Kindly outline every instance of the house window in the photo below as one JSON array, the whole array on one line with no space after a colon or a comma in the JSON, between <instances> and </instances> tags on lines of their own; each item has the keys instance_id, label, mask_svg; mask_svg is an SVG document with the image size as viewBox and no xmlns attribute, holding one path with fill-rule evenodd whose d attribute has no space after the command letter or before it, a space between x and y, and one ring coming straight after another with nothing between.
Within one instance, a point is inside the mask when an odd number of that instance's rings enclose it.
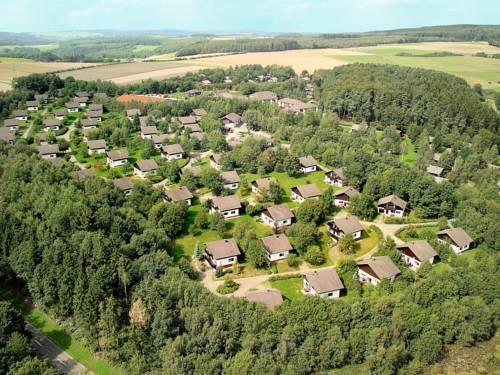
<instances>
[{"instance_id":1,"label":"house window","mask_svg":"<svg viewBox=\"0 0 500 375\"><path fill-rule=\"evenodd\" d=\"M228 258L227 261L229 262L233 262L234 260L234 258Z\"/></svg>"},{"instance_id":2,"label":"house window","mask_svg":"<svg viewBox=\"0 0 500 375\"><path fill-rule=\"evenodd\" d=\"M333 292L329 292L328 295L329 297L333 296Z\"/></svg>"},{"instance_id":3,"label":"house window","mask_svg":"<svg viewBox=\"0 0 500 375\"><path fill-rule=\"evenodd\" d=\"M280 253L279 256L280 257L284 257L284 253Z\"/></svg>"},{"instance_id":4,"label":"house window","mask_svg":"<svg viewBox=\"0 0 500 375\"><path fill-rule=\"evenodd\" d=\"M233 215L236 214L237 211L231 211L232 216Z\"/></svg>"}]
</instances>

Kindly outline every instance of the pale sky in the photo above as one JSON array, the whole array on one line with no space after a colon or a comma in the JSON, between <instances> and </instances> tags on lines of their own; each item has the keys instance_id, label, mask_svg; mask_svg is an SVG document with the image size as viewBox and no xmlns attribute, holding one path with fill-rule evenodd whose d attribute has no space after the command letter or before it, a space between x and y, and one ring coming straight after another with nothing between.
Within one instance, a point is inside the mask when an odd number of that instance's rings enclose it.
<instances>
[{"instance_id":1,"label":"pale sky","mask_svg":"<svg viewBox=\"0 0 500 375\"><path fill-rule=\"evenodd\" d=\"M29 31L118 30L138 30L171 29L189 31L207 31L246 32L250 31L275 32L340 32L382 30L399 28L462 23L475 24L498 24L500 20L500 0L494 0L77 0L0 0L0 8L2 12L0 31L18 32Z\"/></svg>"}]
</instances>

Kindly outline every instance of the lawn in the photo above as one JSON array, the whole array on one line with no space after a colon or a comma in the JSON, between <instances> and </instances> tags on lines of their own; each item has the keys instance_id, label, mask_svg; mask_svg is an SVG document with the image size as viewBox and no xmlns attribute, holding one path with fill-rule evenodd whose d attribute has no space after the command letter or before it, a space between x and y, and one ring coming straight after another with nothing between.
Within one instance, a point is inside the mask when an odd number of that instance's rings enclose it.
<instances>
[{"instance_id":1,"label":"lawn","mask_svg":"<svg viewBox=\"0 0 500 375\"><path fill-rule=\"evenodd\" d=\"M414 145L408 137L406 137L404 143L405 141L405 148L404 152L401 156L401 161L406 164L410 165L414 165L416 161L416 156L417 156Z\"/></svg>"},{"instance_id":2,"label":"lawn","mask_svg":"<svg viewBox=\"0 0 500 375\"><path fill-rule=\"evenodd\" d=\"M362 233L361 240L356 241L354 254L345 254L340 252L337 245L332 247L329 254L331 258L335 264L342 259L353 259L361 256L369 252L377 246L382 239L378 230L370 228L366 228ZM326 231L326 228L322 228L321 229Z\"/></svg>"},{"instance_id":3,"label":"lawn","mask_svg":"<svg viewBox=\"0 0 500 375\"><path fill-rule=\"evenodd\" d=\"M305 295L302 293L303 281L302 276L280 280L271 281L270 283L272 288L279 290L285 298L291 301L295 300L304 299Z\"/></svg>"},{"instance_id":4,"label":"lawn","mask_svg":"<svg viewBox=\"0 0 500 375\"><path fill-rule=\"evenodd\" d=\"M21 294L8 285L1 283L0 290L3 299L7 300L30 322L58 346L97 375L125 374L124 370L103 358L98 358L97 355L87 348L84 344L73 337L46 314L39 309L33 307L26 302Z\"/></svg>"},{"instance_id":5,"label":"lawn","mask_svg":"<svg viewBox=\"0 0 500 375\"><path fill-rule=\"evenodd\" d=\"M436 233L438 230L438 226L434 225L428 225L430 226L425 225L427 226L414 226L417 236L416 238L409 236L408 231L408 227L403 228L401 231L396 234L398 238L402 239L404 241L409 241L417 239L426 239L425 233L430 233L428 232Z\"/></svg>"}]
</instances>

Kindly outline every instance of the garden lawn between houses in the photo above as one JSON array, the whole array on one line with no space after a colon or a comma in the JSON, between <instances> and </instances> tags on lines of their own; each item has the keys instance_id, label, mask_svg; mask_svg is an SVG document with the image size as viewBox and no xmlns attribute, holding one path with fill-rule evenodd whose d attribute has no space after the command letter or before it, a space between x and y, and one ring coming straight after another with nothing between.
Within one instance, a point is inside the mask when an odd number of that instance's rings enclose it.
<instances>
[{"instance_id":1,"label":"garden lawn between houses","mask_svg":"<svg viewBox=\"0 0 500 375\"><path fill-rule=\"evenodd\" d=\"M306 297L302 291L303 283L303 279L301 275L296 276L298 277L289 278L278 280L274 280L269 282L272 288L279 290L283 296L285 298L291 301L303 299Z\"/></svg>"}]
</instances>

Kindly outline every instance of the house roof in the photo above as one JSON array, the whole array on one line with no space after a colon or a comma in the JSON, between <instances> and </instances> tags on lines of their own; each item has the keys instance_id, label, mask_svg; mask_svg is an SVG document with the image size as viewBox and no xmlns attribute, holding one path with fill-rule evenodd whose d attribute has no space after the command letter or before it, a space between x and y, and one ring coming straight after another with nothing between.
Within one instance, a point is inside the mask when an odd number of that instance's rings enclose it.
<instances>
[{"instance_id":1,"label":"house roof","mask_svg":"<svg viewBox=\"0 0 500 375\"><path fill-rule=\"evenodd\" d=\"M310 155L307 156L299 157L299 162L301 165L301 166L306 168L318 165L318 164L314 157Z\"/></svg>"},{"instance_id":2,"label":"house roof","mask_svg":"<svg viewBox=\"0 0 500 375\"><path fill-rule=\"evenodd\" d=\"M341 280L334 268L329 268L327 269L320 269L304 274L303 278L304 277L312 288L318 293L325 293L337 290L345 289Z\"/></svg>"},{"instance_id":3,"label":"house roof","mask_svg":"<svg viewBox=\"0 0 500 375\"><path fill-rule=\"evenodd\" d=\"M64 164L64 160L62 158L56 157L57 158L53 158L47 159L52 165L59 168L63 166Z\"/></svg>"},{"instance_id":4,"label":"house roof","mask_svg":"<svg viewBox=\"0 0 500 375\"><path fill-rule=\"evenodd\" d=\"M11 131L7 128L0 128L0 140L2 140L8 143L16 141L15 140L15 135L12 133L15 133Z\"/></svg>"},{"instance_id":5,"label":"house roof","mask_svg":"<svg viewBox=\"0 0 500 375\"><path fill-rule=\"evenodd\" d=\"M106 147L106 141L103 139L99 140L89 140L87 143L88 149L92 150L101 149L105 149Z\"/></svg>"},{"instance_id":6,"label":"house roof","mask_svg":"<svg viewBox=\"0 0 500 375\"><path fill-rule=\"evenodd\" d=\"M219 164L221 160L222 156L222 154L218 153L213 153L210 157L210 159L214 161L217 164Z\"/></svg>"},{"instance_id":7,"label":"house roof","mask_svg":"<svg viewBox=\"0 0 500 375\"><path fill-rule=\"evenodd\" d=\"M53 118L55 119L46 119L43 121L44 127L47 127L60 126L61 124L60 120Z\"/></svg>"},{"instance_id":8,"label":"house roof","mask_svg":"<svg viewBox=\"0 0 500 375\"><path fill-rule=\"evenodd\" d=\"M80 120L80 123L82 127L95 126L99 125L97 119L93 118L84 118Z\"/></svg>"},{"instance_id":9,"label":"house roof","mask_svg":"<svg viewBox=\"0 0 500 375\"><path fill-rule=\"evenodd\" d=\"M67 114L67 110L65 109L57 109L59 110L54 110L54 115L57 116L66 116Z\"/></svg>"},{"instance_id":10,"label":"house roof","mask_svg":"<svg viewBox=\"0 0 500 375\"><path fill-rule=\"evenodd\" d=\"M39 102L37 100L33 100L31 101L26 101L26 103L25 103L27 107L35 107L39 105Z\"/></svg>"},{"instance_id":11,"label":"house roof","mask_svg":"<svg viewBox=\"0 0 500 375\"><path fill-rule=\"evenodd\" d=\"M88 112L87 115L88 118L98 118L102 116L102 110L92 110Z\"/></svg>"},{"instance_id":12,"label":"house roof","mask_svg":"<svg viewBox=\"0 0 500 375\"><path fill-rule=\"evenodd\" d=\"M153 133L152 138L153 143L158 144L160 144L167 141L168 139L168 135L166 134L154 134Z\"/></svg>"},{"instance_id":13,"label":"house roof","mask_svg":"<svg viewBox=\"0 0 500 375\"><path fill-rule=\"evenodd\" d=\"M272 218L273 220L278 221L283 220L290 219L295 217L294 214L287 205L283 204L282 205L278 205L272 206L267 208L266 213L266 215Z\"/></svg>"},{"instance_id":14,"label":"house roof","mask_svg":"<svg viewBox=\"0 0 500 375\"><path fill-rule=\"evenodd\" d=\"M208 113L203 109L201 108L196 108L198 109L193 109L192 113L194 114L192 115L198 116L202 116Z\"/></svg>"},{"instance_id":15,"label":"house roof","mask_svg":"<svg viewBox=\"0 0 500 375\"><path fill-rule=\"evenodd\" d=\"M86 91L80 91L75 93L77 97L89 97L89 93Z\"/></svg>"},{"instance_id":16,"label":"house roof","mask_svg":"<svg viewBox=\"0 0 500 375\"><path fill-rule=\"evenodd\" d=\"M192 124L190 124L184 125L184 129L189 129L192 133L197 132L202 132L202 128L196 123Z\"/></svg>"},{"instance_id":17,"label":"house roof","mask_svg":"<svg viewBox=\"0 0 500 375\"><path fill-rule=\"evenodd\" d=\"M220 210L221 211L226 211L234 209L238 209L241 208L241 202L239 197L235 195L230 195L232 196L216 197L211 200L213 208Z\"/></svg>"},{"instance_id":18,"label":"house roof","mask_svg":"<svg viewBox=\"0 0 500 375\"><path fill-rule=\"evenodd\" d=\"M14 118L10 119L5 119L4 122L4 126L7 127L15 126L19 126L19 120L18 120Z\"/></svg>"},{"instance_id":19,"label":"house roof","mask_svg":"<svg viewBox=\"0 0 500 375\"><path fill-rule=\"evenodd\" d=\"M388 256L379 256L377 257L372 257L367 259L361 260L357 262L358 266L366 266L371 269L378 279L387 278L391 278L396 275L400 274L400 271Z\"/></svg>"},{"instance_id":20,"label":"house roof","mask_svg":"<svg viewBox=\"0 0 500 375\"><path fill-rule=\"evenodd\" d=\"M193 176L197 177L201 176L202 172L202 168L198 166L192 166L182 169L182 173L190 171L189 172L194 175Z\"/></svg>"},{"instance_id":21,"label":"house roof","mask_svg":"<svg viewBox=\"0 0 500 375\"><path fill-rule=\"evenodd\" d=\"M275 100L277 99L277 95L273 92L269 91L259 91L261 92L256 92L250 95L249 94L249 98L253 100L268 101Z\"/></svg>"},{"instance_id":22,"label":"house roof","mask_svg":"<svg viewBox=\"0 0 500 375\"><path fill-rule=\"evenodd\" d=\"M193 116L181 116L177 118L183 127L184 126L191 124L197 124L197 119Z\"/></svg>"},{"instance_id":23,"label":"house roof","mask_svg":"<svg viewBox=\"0 0 500 375\"><path fill-rule=\"evenodd\" d=\"M396 247L400 250L407 248L414 254L416 258L422 262L426 261L438 255L436 251L432 248L428 242L424 240L415 240L403 244Z\"/></svg>"},{"instance_id":24,"label":"house roof","mask_svg":"<svg viewBox=\"0 0 500 375\"><path fill-rule=\"evenodd\" d=\"M43 145L37 146L37 149L40 155L56 154L59 153L59 148L58 144L50 144L48 145Z\"/></svg>"},{"instance_id":25,"label":"house roof","mask_svg":"<svg viewBox=\"0 0 500 375\"><path fill-rule=\"evenodd\" d=\"M132 117L136 115L141 115L141 113L140 109L134 108L135 109L130 109L126 110L126 113L127 117Z\"/></svg>"},{"instance_id":26,"label":"house roof","mask_svg":"<svg viewBox=\"0 0 500 375\"><path fill-rule=\"evenodd\" d=\"M226 119L234 123L238 122L242 120L242 117L238 114L233 112L224 116L222 119Z\"/></svg>"},{"instance_id":27,"label":"house roof","mask_svg":"<svg viewBox=\"0 0 500 375\"><path fill-rule=\"evenodd\" d=\"M362 231L364 229L362 225L359 221L357 217L353 216L348 216L344 217L337 217L333 219L330 223L333 222L337 228L343 232L345 234L352 234L356 232Z\"/></svg>"},{"instance_id":28,"label":"house roof","mask_svg":"<svg viewBox=\"0 0 500 375\"><path fill-rule=\"evenodd\" d=\"M35 94L34 96L35 100L39 101L42 100L47 100L48 98L48 94Z\"/></svg>"},{"instance_id":29,"label":"house roof","mask_svg":"<svg viewBox=\"0 0 500 375\"><path fill-rule=\"evenodd\" d=\"M332 174L336 175L339 179L344 180L346 179L345 170L344 168L338 168L331 171L327 172L327 174Z\"/></svg>"},{"instance_id":30,"label":"house roof","mask_svg":"<svg viewBox=\"0 0 500 375\"><path fill-rule=\"evenodd\" d=\"M71 176L75 178L82 179L93 177L95 176L94 172L90 169L82 169L77 171L71 172Z\"/></svg>"},{"instance_id":31,"label":"house roof","mask_svg":"<svg viewBox=\"0 0 500 375\"><path fill-rule=\"evenodd\" d=\"M66 102L65 105L66 108L71 109L78 108L79 106L79 104L75 102Z\"/></svg>"},{"instance_id":32,"label":"house roof","mask_svg":"<svg viewBox=\"0 0 500 375\"><path fill-rule=\"evenodd\" d=\"M133 187L133 182L131 178L129 177L121 177L123 178L114 179L113 182L114 186L120 190L124 191L125 190L132 189Z\"/></svg>"},{"instance_id":33,"label":"house roof","mask_svg":"<svg viewBox=\"0 0 500 375\"><path fill-rule=\"evenodd\" d=\"M183 186L181 187L168 190L166 189L165 188L164 193L168 199L173 201L175 202L184 201L188 199L192 199L193 198L193 194L189 191L187 187Z\"/></svg>"},{"instance_id":34,"label":"house roof","mask_svg":"<svg viewBox=\"0 0 500 375\"><path fill-rule=\"evenodd\" d=\"M440 176L442 173L444 169L441 167L433 165L429 165L426 170L427 170L427 172L431 174Z\"/></svg>"},{"instance_id":35,"label":"house roof","mask_svg":"<svg viewBox=\"0 0 500 375\"><path fill-rule=\"evenodd\" d=\"M225 239L206 243L206 253L210 255L214 259L220 259L237 256L241 254L241 253L235 239Z\"/></svg>"},{"instance_id":36,"label":"house roof","mask_svg":"<svg viewBox=\"0 0 500 375\"><path fill-rule=\"evenodd\" d=\"M309 198L319 196L321 195L321 192L319 188L314 184L307 184L303 185L300 185L292 188L293 192L294 191L304 198Z\"/></svg>"},{"instance_id":37,"label":"house roof","mask_svg":"<svg viewBox=\"0 0 500 375\"><path fill-rule=\"evenodd\" d=\"M95 103L91 103L93 104L90 104L88 108L89 108L90 111L102 111L103 109L103 105L101 104Z\"/></svg>"},{"instance_id":38,"label":"house roof","mask_svg":"<svg viewBox=\"0 0 500 375\"><path fill-rule=\"evenodd\" d=\"M143 126L145 127L141 127L141 133L145 135L151 135L159 133L156 127L157 126Z\"/></svg>"},{"instance_id":39,"label":"house roof","mask_svg":"<svg viewBox=\"0 0 500 375\"><path fill-rule=\"evenodd\" d=\"M283 302L283 298L281 294L278 290L274 289L267 289L263 290L250 291L245 294L245 298L251 302L260 303L264 304L267 308L271 309L278 305L279 305Z\"/></svg>"},{"instance_id":40,"label":"house roof","mask_svg":"<svg viewBox=\"0 0 500 375\"><path fill-rule=\"evenodd\" d=\"M126 150L111 150L106 153L107 157L112 160L115 161L119 160L128 159L129 155L128 151Z\"/></svg>"},{"instance_id":41,"label":"house roof","mask_svg":"<svg viewBox=\"0 0 500 375\"><path fill-rule=\"evenodd\" d=\"M443 235L447 236L457 245L461 247L464 246L468 245L474 241L462 228L449 228L451 229L446 229L436 233L438 236Z\"/></svg>"},{"instance_id":42,"label":"house roof","mask_svg":"<svg viewBox=\"0 0 500 375\"><path fill-rule=\"evenodd\" d=\"M334 194L336 197L342 195L346 195L350 198L352 198L359 195L361 193L356 189L352 187L348 186L346 187L344 187L336 191Z\"/></svg>"},{"instance_id":43,"label":"house roof","mask_svg":"<svg viewBox=\"0 0 500 375\"><path fill-rule=\"evenodd\" d=\"M239 183L240 182L240 178L236 171L224 171L226 172L221 172L220 174L225 184Z\"/></svg>"},{"instance_id":44,"label":"house roof","mask_svg":"<svg viewBox=\"0 0 500 375\"><path fill-rule=\"evenodd\" d=\"M139 160L135 163L134 167L138 168L140 171L145 172L153 171L158 169L158 166L155 160L153 159L149 159L145 160Z\"/></svg>"},{"instance_id":45,"label":"house roof","mask_svg":"<svg viewBox=\"0 0 500 375\"><path fill-rule=\"evenodd\" d=\"M271 183L276 183L276 179L273 177L264 177L266 178L257 179L251 182L251 183L259 189L269 189Z\"/></svg>"},{"instance_id":46,"label":"house roof","mask_svg":"<svg viewBox=\"0 0 500 375\"><path fill-rule=\"evenodd\" d=\"M276 234L271 236L265 237L261 239L263 243L265 249L268 253L273 254L290 251L294 249L293 248L285 234Z\"/></svg>"},{"instance_id":47,"label":"house roof","mask_svg":"<svg viewBox=\"0 0 500 375\"><path fill-rule=\"evenodd\" d=\"M73 100L74 102L79 103L87 103L88 101L88 97L74 97Z\"/></svg>"},{"instance_id":48,"label":"house roof","mask_svg":"<svg viewBox=\"0 0 500 375\"><path fill-rule=\"evenodd\" d=\"M170 155L182 153L184 152L181 145L179 144L169 144L171 145L166 145L162 146L162 152L163 152Z\"/></svg>"},{"instance_id":49,"label":"house roof","mask_svg":"<svg viewBox=\"0 0 500 375\"><path fill-rule=\"evenodd\" d=\"M380 198L378 201L378 205L384 205L388 203L391 203L398 207L399 207L404 210L405 210L407 206L407 202L395 195L393 194L388 196Z\"/></svg>"}]
</instances>

